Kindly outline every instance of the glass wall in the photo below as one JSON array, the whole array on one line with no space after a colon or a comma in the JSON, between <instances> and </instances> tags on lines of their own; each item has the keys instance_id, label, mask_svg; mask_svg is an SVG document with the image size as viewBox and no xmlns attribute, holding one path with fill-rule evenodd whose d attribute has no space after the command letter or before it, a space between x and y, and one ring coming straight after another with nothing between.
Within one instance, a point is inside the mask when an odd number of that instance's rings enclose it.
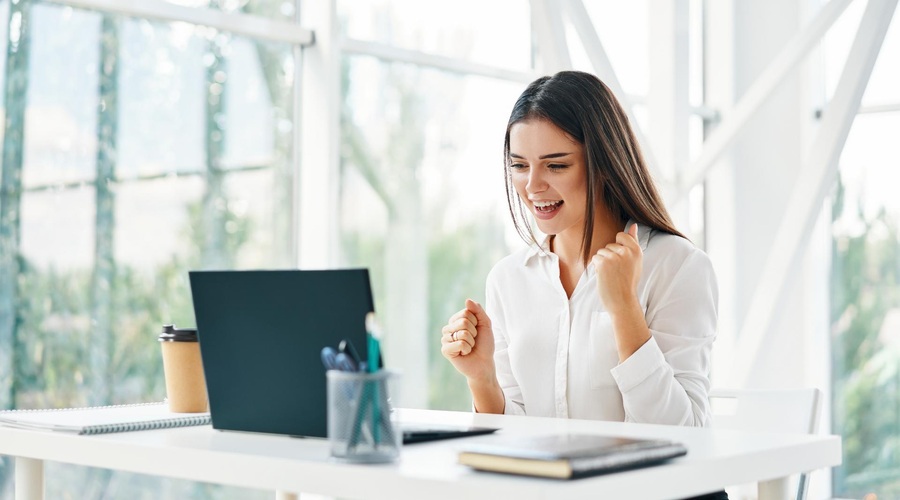
<instances>
[{"instance_id":1,"label":"glass wall","mask_svg":"<svg viewBox=\"0 0 900 500\"><path fill-rule=\"evenodd\" d=\"M533 64L530 4L528 0L495 0L488 2L477 0L460 0L452 2L424 2L416 0L338 0L338 7L341 18L342 32L349 38L464 60L500 68L524 71L531 69Z\"/></svg>"},{"instance_id":2,"label":"glass wall","mask_svg":"<svg viewBox=\"0 0 900 500\"><path fill-rule=\"evenodd\" d=\"M900 151L894 136L900 125L900 112L857 116L841 162L840 176L833 202L833 230L831 309L831 323L833 343L832 375L833 391L833 429L843 436L844 463L834 472L834 491L837 496L860 498L872 493L879 498L900 497L900 348L900 208L895 191L900 182L897 159Z\"/></svg>"},{"instance_id":3,"label":"glass wall","mask_svg":"<svg viewBox=\"0 0 900 500\"><path fill-rule=\"evenodd\" d=\"M341 237L347 263L371 269L377 310L385 320L386 342L416 342L423 345L429 362L428 407L461 410L470 408L468 390L463 378L441 357L439 337L441 326L471 298L483 303L485 278L493 264L513 249L523 245L508 219L503 177L502 143L507 118L522 85L471 76L459 76L397 63L384 63L368 57L349 57L344 61L345 105L342 116ZM399 338L404 334L421 338Z\"/></svg>"},{"instance_id":4,"label":"glass wall","mask_svg":"<svg viewBox=\"0 0 900 500\"><path fill-rule=\"evenodd\" d=\"M165 391L157 335L162 324L195 325L186 274L189 269L276 267L291 262L289 211L292 189L293 61L292 46L242 38L191 24L154 22L49 4L26 1L2 4L4 117L0 232L3 318L0 351L7 354L0 363L11 377L0 383L0 401L5 407L38 408L162 401ZM48 468L47 498L234 498L271 497L271 493L232 489L52 464ZM11 498L8 461L0 470L0 498Z\"/></svg>"},{"instance_id":5,"label":"glass wall","mask_svg":"<svg viewBox=\"0 0 900 500\"><path fill-rule=\"evenodd\" d=\"M894 23L890 28L863 98L862 111L856 117L840 161L839 177L832 202L832 261L830 318L832 342L832 431L843 437L843 464L833 472L833 496L868 499L900 497L900 205L896 192L900 182L900 146L897 141L897 132L900 128L900 68L896 63L900 58L900 27L895 13ZM826 52L843 60L862 8L854 3L829 36ZM834 88L841 66L826 65L828 87Z\"/></svg>"},{"instance_id":6,"label":"glass wall","mask_svg":"<svg viewBox=\"0 0 900 500\"><path fill-rule=\"evenodd\" d=\"M182 22L156 22L24 0L14 4L0 0L0 62L5 114L0 231L0 355L0 400L0 407L43 407L127 403L162 399L164 390L156 336L162 324L194 325L187 279L188 269L286 267L292 264L293 150L294 59L291 46L245 38ZM340 213L336 217L342 265L369 267L389 349L406 356L406 384L415 386L427 376L421 404L432 408L466 410L470 404L465 382L439 353L439 329L468 297L483 301L485 276L496 261L523 245L509 219L503 180L502 140L508 115L524 84L349 53L341 59ZM528 0L468 1L442 5L406 0L340 0L340 33L355 40L519 72L534 68L532 24ZM47 470L49 498L250 498L269 494L53 464ZM649 86L648 2L595 1L585 3L626 92L641 101ZM287 0L168 0L177 5L251 14L283 22L295 18L295 2ZM0 463L0 498L9 498L9 463ZM421 345L421 351L401 351L399 344ZM646 109L637 109L638 118L647 122Z\"/></svg>"},{"instance_id":7,"label":"glass wall","mask_svg":"<svg viewBox=\"0 0 900 500\"><path fill-rule=\"evenodd\" d=\"M350 53L342 61L340 231L343 259L349 265L370 268L377 310L384 324L387 362L404 370L403 400L407 405L467 411L471 404L465 381L440 354L439 331L451 314L462 308L467 297L483 302L485 277L494 263L522 244L508 219L503 178L502 142L509 111L526 84L447 72ZM443 6L403 0L338 1L342 33L351 39L511 70L528 71L532 66L530 6L527 0L451 3ZM427 375L427 385L416 380Z\"/></svg>"}]
</instances>

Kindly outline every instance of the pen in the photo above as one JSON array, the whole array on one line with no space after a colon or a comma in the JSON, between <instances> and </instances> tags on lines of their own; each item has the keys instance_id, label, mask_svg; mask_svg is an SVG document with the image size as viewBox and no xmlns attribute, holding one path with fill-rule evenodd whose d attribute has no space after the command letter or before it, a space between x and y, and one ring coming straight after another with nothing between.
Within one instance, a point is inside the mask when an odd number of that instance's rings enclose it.
<instances>
[{"instance_id":1,"label":"pen","mask_svg":"<svg viewBox=\"0 0 900 500\"><path fill-rule=\"evenodd\" d=\"M320 356L324 366L325 366L326 370L336 369L335 362L336 352L333 348L329 347L323 347L320 353Z\"/></svg>"},{"instance_id":2,"label":"pen","mask_svg":"<svg viewBox=\"0 0 900 500\"><path fill-rule=\"evenodd\" d=\"M368 352L368 358L367 362L368 366L368 373L375 373L379 368L381 355L380 352L380 331L376 322L374 312L369 312L366 316L367 342Z\"/></svg>"},{"instance_id":3,"label":"pen","mask_svg":"<svg viewBox=\"0 0 900 500\"><path fill-rule=\"evenodd\" d=\"M375 318L374 312L369 312L366 316L366 320L368 356L368 372L373 373L377 372L379 365L378 361L380 357L380 333ZM372 395L372 405L373 437L376 448L380 442L380 429L379 429L381 418L377 381L372 381L373 394Z\"/></svg>"},{"instance_id":4,"label":"pen","mask_svg":"<svg viewBox=\"0 0 900 500\"><path fill-rule=\"evenodd\" d=\"M363 368L361 363L361 359L352 342L347 339L342 339L338 346L338 352L346 354L356 367Z\"/></svg>"}]
</instances>

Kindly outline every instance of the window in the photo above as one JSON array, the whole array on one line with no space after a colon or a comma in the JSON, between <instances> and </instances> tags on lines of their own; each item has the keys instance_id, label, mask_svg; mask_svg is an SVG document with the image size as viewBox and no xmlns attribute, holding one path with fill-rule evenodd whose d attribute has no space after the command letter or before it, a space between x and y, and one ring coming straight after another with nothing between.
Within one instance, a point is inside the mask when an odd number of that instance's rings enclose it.
<instances>
[{"instance_id":1,"label":"window","mask_svg":"<svg viewBox=\"0 0 900 500\"><path fill-rule=\"evenodd\" d=\"M831 300L833 412L833 430L843 436L844 463L834 471L833 487L835 496L861 498L872 493L888 498L900 495L900 439L900 286L900 208L895 191L900 182L896 163L900 150L892 135L900 126L900 112L857 116L841 160L840 177L833 203L833 236Z\"/></svg>"},{"instance_id":2,"label":"window","mask_svg":"<svg viewBox=\"0 0 900 500\"><path fill-rule=\"evenodd\" d=\"M6 99L4 141L1 243L4 249L1 298L11 309L16 321L2 324L0 352L13 353L0 363L12 373L11 383L0 384L0 400L4 405L31 408L130 403L163 399L165 392L159 348L155 339L162 324L195 325L187 280L188 269L272 267L290 263L293 128L293 46L236 36L181 22L154 22L49 4L3 2L3 59L9 61L3 79ZM115 490L117 495L138 498L142 491L167 491L166 497L227 498L235 491L206 485L139 477L54 464L48 474L69 480L48 482L48 497L63 498L66 491L84 491L87 498L102 498L104 490ZM0 467L0 491L7 475L7 467Z\"/></svg>"},{"instance_id":3,"label":"window","mask_svg":"<svg viewBox=\"0 0 900 500\"><path fill-rule=\"evenodd\" d=\"M409 375L401 383L406 405L461 410L471 408L466 382L440 354L440 332L447 319L471 298L483 303L485 278L494 263L522 243L509 221L505 195L502 144L507 118L522 85L472 76L460 76L398 63L384 63L368 57L354 56L344 60L345 106L342 115L341 237L347 263L371 269L377 310L384 321L386 356ZM428 367L428 388L414 380Z\"/></svg>"},{"instance_id":4,"label":"window","mask_svg":"<svg viewBox=\"0 0 900 500\"><path fill-rule=\"evenodd\" d=\"M832 472L834 496L860 498L892 498L900 495L900 334L900 209L896 189L900 184L897 166L900 151L895 134L900 127L900 72L896 64L900 50L900 29L896 21L889 29L840 160L839 176L832 202L832 255L830 320L832 344L832 430L843 437L843 463ZM845 57L838 49L840 38L855 28L861 7L854 4L834 28L825 53ZM833 90L837 79L826 63L827 85Z\"/></svg>"},{"instance_id":5,"label":"window","mask_svg":"<svg viewBox=\"0 0 900 500\"><path fill-rule=\"evenodd\" d=\"M498 0L487 2L472 0L449 2L423 2L415 0L338 0L338 8L342 21L342 31L348 38L383 44L403 49L419 51L439 56L462 59L481 64L508 69L526 71L532 68L532 35L529 0Z\"/></svg>"}]
</instances>

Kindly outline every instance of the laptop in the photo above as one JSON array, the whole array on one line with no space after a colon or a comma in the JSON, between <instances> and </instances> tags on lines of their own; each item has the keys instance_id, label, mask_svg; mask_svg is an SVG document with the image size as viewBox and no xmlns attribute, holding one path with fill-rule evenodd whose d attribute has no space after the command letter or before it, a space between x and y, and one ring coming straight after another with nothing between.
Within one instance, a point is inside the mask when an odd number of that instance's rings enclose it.
<instances>
[{"instance_id":1,"label":"laptop","mask_svg":"<svg viewBox=\"0 0 900 500\"><path fill-rule=\"evenodd\" d=\"M189 277L213 428L220 430L258 432L307 437L327 437L327 412L326 377L320 354L323 346L337 347L341 340L350 340L363 360L367 358L365 316L374 310L368 269L324 270L189 271ZM404 444L494 432L495 428L473 427L433 426L426 424L411 424L402 429Z\"/></svg>"},{"instance_id":2,"label":"laptop","mask_svg":"<svg viewBox=\"0 0 900 500\"><path fill-rule=\"evenodd\" d=\"M353 342L361 357L366 358L365 314L374 310L367 269L340 270L190 271L189 276L204 372L206 380L213 429L261 432L299 436L325 437L327 429L326 402L326 379L320 353L324 346L337 347L342 338Z\"/></svg>"}]
</instances>

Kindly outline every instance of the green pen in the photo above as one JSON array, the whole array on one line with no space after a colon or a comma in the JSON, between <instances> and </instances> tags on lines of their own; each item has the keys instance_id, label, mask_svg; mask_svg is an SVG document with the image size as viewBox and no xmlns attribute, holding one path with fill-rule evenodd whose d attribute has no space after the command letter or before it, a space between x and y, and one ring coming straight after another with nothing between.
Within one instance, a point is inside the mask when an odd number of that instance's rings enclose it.
<instances>
[{"instance_id":1,"label":"green pen","mask_svg":"<svg viewBox=\"0 0 900 500\"><path fill-rule=\"evenodd\" d=\"M373 312L369 312L366 316L367 341L368 355L367 366L369 374L378 371L378 361L380 357L380 339L381 335Z\"/></svg>"},{"instance_id":2,"label":"green pen","mask_svg":"<svg viewBox=\"0 0 900 500\"><path fill-rule=\"evenodd\" d=\"M380 331L376 322L374 312L369 312L366 316L366 320L368 357L367 364L369 373L376 373L378 370L378 361L380 357ZM381 417L381 413L379 403L380 398L377 383L376 381L372 381L372 397L371 401L372 405L373 437L375 448L380 444L380 428L379 424Z\"/></svg>"}]
</instances>

